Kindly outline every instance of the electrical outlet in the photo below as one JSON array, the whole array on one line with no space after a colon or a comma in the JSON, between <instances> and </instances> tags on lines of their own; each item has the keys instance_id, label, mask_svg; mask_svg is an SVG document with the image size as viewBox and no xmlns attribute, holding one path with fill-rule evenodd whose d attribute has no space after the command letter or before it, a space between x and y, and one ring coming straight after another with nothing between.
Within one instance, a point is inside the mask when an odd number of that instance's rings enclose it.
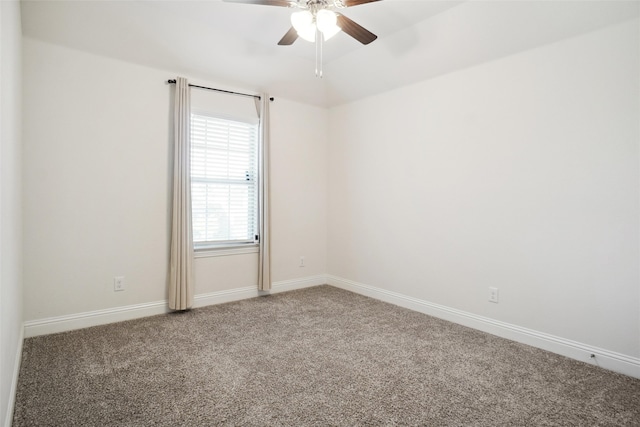
<instances>
[{"instance_id":1,"label":"electrical outlet","mask_svg":"<svg viewBox=\"0 0 640 427\"><path fill-rule=\"evenodd\" d=\"M499 297L499 293L498 288L493 287L489 287L489 301L494 303L498 303Z\"/></svg>"},{"instance_id":2,"label":"electrical outlet","mask_svg":"<svg viewBox=\"0 0 640 427\"><path fill-rule=\"evenodd\" d=\"M304 256L300 256L299 265L299 267L305 267L305 258Z\"/></svg>"},{"instance_id":3,"label":"electrical outlet","mask_svg":"<svg viewBox=\"0 0 640 427\"><path fill-rule=\"evenodd\" d=\"M125 289L125 287L124 276L116 276L118 277L114 277L114 290L115 292L120 291L124 291Z\"/></svg>"}]
</instances>

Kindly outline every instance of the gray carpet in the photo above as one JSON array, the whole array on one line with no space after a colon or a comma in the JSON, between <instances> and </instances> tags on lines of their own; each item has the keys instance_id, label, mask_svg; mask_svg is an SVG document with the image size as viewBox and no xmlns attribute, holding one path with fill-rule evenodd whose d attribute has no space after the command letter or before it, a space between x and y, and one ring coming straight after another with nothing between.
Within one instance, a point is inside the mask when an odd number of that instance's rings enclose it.
<instances>
[{"instance_id":1,"label":"gray carpet","mask_svg":"<svg viewBox=\"0 0 640 427\"><path fill-rule=\"evenodd\" d=\"M198 309L182 314L170 314L25 340L13 426L323 426L400 425L461 426L640 425L640 381L563 357L328 286L324 286Z\"/></svg>"}]
</instances>

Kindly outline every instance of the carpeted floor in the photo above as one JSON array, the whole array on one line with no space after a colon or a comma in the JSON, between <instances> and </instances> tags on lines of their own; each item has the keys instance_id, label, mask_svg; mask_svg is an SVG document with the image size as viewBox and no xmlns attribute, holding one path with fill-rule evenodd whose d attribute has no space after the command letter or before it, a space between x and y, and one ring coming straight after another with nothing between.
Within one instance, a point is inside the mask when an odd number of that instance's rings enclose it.
<instances>
[{"instance_id":1,"label":"carpeted floor","mask_svg":"<svg viewBox=\"0 0 640 427\"><path fill-rule=\"evenodd\" d=\"M640 426L640 381L563 357L328 286L323 286L193 310L183 314L170 314L25 340L13 426L340 426L381 425L460 426L597 426Z\"/></svg>"}]
</instances>

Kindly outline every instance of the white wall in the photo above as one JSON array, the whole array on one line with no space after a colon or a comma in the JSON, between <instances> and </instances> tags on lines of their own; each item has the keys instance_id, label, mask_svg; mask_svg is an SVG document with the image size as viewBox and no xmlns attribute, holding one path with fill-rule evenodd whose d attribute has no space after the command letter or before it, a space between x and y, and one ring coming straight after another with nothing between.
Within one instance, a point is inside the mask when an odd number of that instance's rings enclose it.
<instances>
[{"instance_id":1,"label":"white wall","mask_svg":"<svg viewBox=\"0 0 640 427\"><path fill-rule=\"evenodd\" d=\"M18 1L1 1L0 6L0 424L9 425L12 414L14 387L19 361L22 333L22 263L21 178L21 32L20 5Z\"/></svg>"},{"instance_id":2,"label":"white wall","mask_svg":"<svg viewBox=\"0 0 640 427\"><path fill-rule=\"evenodd\" d=\"M326 262L327 224L327 159L328 113L326 109L280 99L276 99L271 108L272 118L271 136L272 140L270 159L271 167L272 249L274 253L272 263L274 280L285 280L297 277L324 275L327 270ZM299 267L300 255L305 257L305 267Z\"/></svg>"},{"instance_id":3,"label":"white wall","mask_svg":"<svg viewBox=\"0 0 640 427\"><path fill-rule=\"evenodd\" d=\"M25 320L32 320L165 300L167 291L166 279L168 267L172 86L163 83L175 74L24 38L24 138ZM285 281L325 273L326 205L312 198L326 199L326 122L329 114L324 110L277 99L272 105L272 211L274 234L272 249L272 277L274 281ZM257 254L196 259L196 295L257 285ZM113 293L113 276L125 275L126 291ZM307 255L309 267L299 268L293 254ZM299 238L302 230L310 234L308 239ZM216 87L215 82L196 82Z\"/></svg>"},{"instance_id":4,"label":"white wall","mask_svg":"<svg viewBox=\"0 0 640 427\"><path fill-rule=\"evenodd\" d=\"M640 354L639 199L639 101L639 24L636 20L508 57L333 109L330 117L328 243L328 271L330 275L637 358ZM489 286L500 288L499 304L487 302Z\"/></svg>"}]
</instances>

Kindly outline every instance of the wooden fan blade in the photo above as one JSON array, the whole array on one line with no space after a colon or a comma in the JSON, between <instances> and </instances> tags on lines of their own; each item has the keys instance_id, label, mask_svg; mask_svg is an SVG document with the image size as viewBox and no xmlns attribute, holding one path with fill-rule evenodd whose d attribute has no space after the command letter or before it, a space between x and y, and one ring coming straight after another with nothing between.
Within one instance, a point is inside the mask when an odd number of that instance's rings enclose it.
<instances>
[{"instance_id":1,"label":"wooden fan blade","mask_svg":"<svg viewBox=\"0 0 640 427\"><path fill-rule=\"evenodd\" d=\"M298 36L298 34L296 30L292 27L283 37L277 44L283 46L287 45L291 45L297 40Z\"/></svg>"},{"instance_id":2,"label":"wooden fan blade","mask_svg":"<svg viewBox=\"0 0 640 427\"><path fill-rule=\"evenodd\" d=\"M343 0L343 4L347 7L358 6L356 5L364 4L372 2L381 1L379 0Z\"/></svg>"},{"instance_id":3,"label":"wooden fan blade","mask_svg":"<svg viewBox=\"0 0 640 427\"><path fill-rule=\"evenodd\" d=\"M337 14L337 24L343 31L363 44L367 45L377 39L377 36L347 17L341 14Z\"/></svg>"},{"instance_id":4,"label":"wooden fan blade","mask_svg":"<svg viewBox=\"0 0 640 427\"><path fill-rule=\"evenodd\" d=\"M292 7L292 2L285 0L223 0L224 2L237 3L249 4L262 5L274 6L285 7Z\"/></svg>"}]
</instances>

